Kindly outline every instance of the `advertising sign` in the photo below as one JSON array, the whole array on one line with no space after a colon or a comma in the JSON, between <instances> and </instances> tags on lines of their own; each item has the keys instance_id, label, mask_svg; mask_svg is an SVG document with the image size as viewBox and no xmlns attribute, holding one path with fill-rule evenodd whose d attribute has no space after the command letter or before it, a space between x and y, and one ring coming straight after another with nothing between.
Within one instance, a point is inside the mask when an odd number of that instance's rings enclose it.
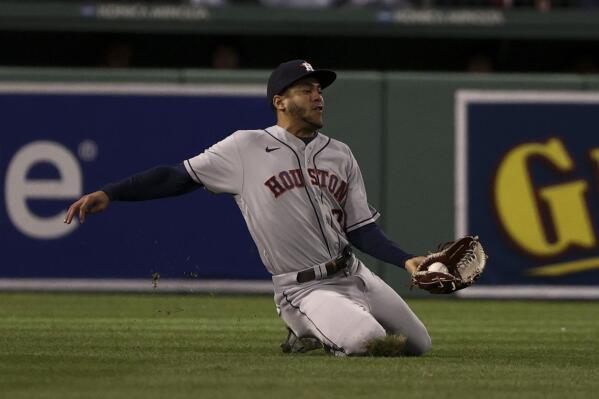
<instances>
[{"instance_id":1,"label":"advertising sign","mask_svg":"<svg viewBox=\"0 0 599 399\"><path fill-rule=\"evenodd\" d=\"M236 130L267 127L274 124L274 117L266 102L264 86L235 86L148 84L58 84L0 83L0 169L1 173L0 226L3 254L0 267L0 278L150 278L158 272L162 277L208 279L269 279L240 213L231 195L213 195L202 189L180 197L152 201L112 203L104 214L90 216L84 225L62 223L68 205L85 193L97 190L103 185L161 164L176 164L199 153Z\"/></svg>"},{"instance_id":2,"label":"advertising sign","mask_svg":"<svg viewBox=\"0 0 599 399\"><path fill-rule=\"evenodd\" d=\"M475 234L480 236L490 256L488 265L478 285L463 292L465 296L493 292L507 295L599 297L599 94L574 92L516 92L460 91L456 99L456 235Z\"/></svg>"}]
</instances>

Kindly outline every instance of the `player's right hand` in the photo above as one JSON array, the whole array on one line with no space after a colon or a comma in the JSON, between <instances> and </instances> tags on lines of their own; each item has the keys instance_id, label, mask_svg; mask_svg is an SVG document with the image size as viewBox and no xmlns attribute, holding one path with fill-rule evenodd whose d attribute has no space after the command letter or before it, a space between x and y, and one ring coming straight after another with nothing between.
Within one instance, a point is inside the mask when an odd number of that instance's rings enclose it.
<instances>
[{"instance_id":1,"label":"player's right hand","mask_svg":"<svg viewBox=\"0 0 599 399\"><path fill-rule=\"evenodd\" d=\"M106 193L102 191L98 191L85 195L71 205L68 210L63 223L69 224L71 223L76 214L78 214L80 223L84 223L87 213L91 214L101 212L107 208L110 202L110 200Z\"/></svg>"}]
</instances>

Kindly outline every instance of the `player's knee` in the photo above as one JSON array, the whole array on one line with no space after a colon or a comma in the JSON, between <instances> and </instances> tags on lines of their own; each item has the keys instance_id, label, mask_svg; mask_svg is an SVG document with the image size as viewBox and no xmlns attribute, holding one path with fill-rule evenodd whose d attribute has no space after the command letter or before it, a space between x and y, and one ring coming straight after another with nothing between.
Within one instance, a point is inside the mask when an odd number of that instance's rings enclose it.
<instances>
[{"instance_id":1,"label":"player's knee","mask_svg":"<svg viewBox=\"0 0 599 399\"><path fill-rule=\"evenodd\" d=\"M422 328L418 333L411 335L407 341L406 350L406 355L415 356L419 356L423 355L427 352L432 348L432 341L430 336L428 332L423 325Z\"/></svg>"},{"instance_id":2,"label":"player's knee","mask_svg":"<svg viewBox=\"0 0 599 399\"><path fill-rule=\"evenodd\" d=\"M386 332L384 328L377 323L373 323L364 328L358 329L352 334L348 338L342 347L346 355L360 355L366 353L367 349L366 347L367 343L375 339L381 338L386 336Z\"/></svg>"}]
</instances>

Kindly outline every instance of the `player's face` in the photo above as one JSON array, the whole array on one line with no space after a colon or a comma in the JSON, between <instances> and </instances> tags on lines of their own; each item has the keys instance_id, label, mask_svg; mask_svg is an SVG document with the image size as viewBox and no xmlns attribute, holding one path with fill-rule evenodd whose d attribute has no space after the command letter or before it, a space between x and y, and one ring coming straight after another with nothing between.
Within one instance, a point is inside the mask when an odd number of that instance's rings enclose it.
<instances>
[{"instance_id":1,"label":"player's face","mask_svg":"<svg viewBox=\"0 0 599 399\"><path fill-rule=\"evenodd\" d=\"M323 127L323 122L324 100L322 94L322 90L318 81L313 78L306 78L299 81L288 89L285 95L286 99L286 106L289 116L295 120L311 128L318 129Z\"/></svg>"}]
</instances>

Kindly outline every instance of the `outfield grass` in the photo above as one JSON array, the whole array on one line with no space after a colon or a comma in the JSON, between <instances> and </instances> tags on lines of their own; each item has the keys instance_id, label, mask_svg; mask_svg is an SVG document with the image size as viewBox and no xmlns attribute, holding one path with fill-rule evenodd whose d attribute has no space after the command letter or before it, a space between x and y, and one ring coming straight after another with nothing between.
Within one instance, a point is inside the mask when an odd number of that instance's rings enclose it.
<instances>
[{"instance_id":1,"label":"outfield grass","mask_svg":"<svg viewBox=\"0 0 599 399\"><path fill-rule=\"evenodd\" d=\"M0 294L0 398L8 398L223 398L322 398L326 397L361 398L590 398L599 396L599 302L549 302L434 300L410 300L410 304L428 327L433 340L433 350L422 358L332 358L319 351L304 355L283 355L278 347L286 332L277 317L271 297L260 297L63 294L6 294Z\"/></svg>"}]
</instances>

